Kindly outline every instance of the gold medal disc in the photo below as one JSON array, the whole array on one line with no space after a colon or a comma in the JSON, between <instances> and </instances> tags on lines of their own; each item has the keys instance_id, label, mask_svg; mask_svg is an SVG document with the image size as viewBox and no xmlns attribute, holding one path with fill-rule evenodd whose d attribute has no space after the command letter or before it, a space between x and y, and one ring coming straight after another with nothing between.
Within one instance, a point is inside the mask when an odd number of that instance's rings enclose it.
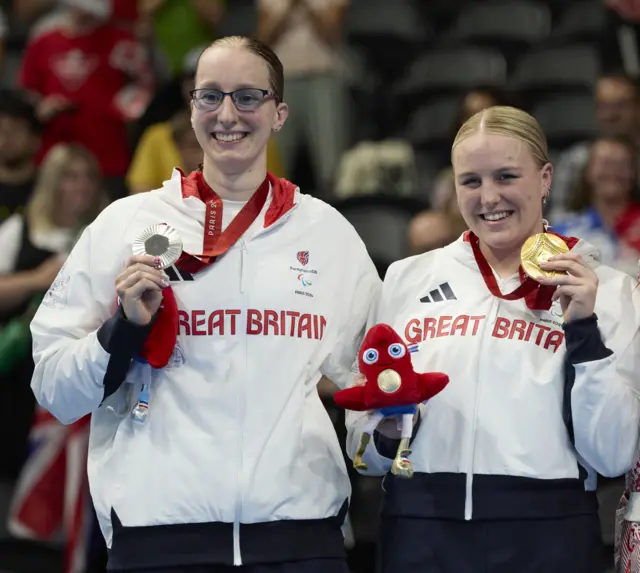
<instances>
[{"instance_id":1,"label":"gold medal disc","mask_svg":"<svg viewBox=\"0 0 640 573\"><path fill-rule=\"evenodd\" d=\"M377 382L378 386L383 392L388 393L392 393L396 391L400 388L401 382L401 378L399 374L394 370L390 369L386 369L379 374L377 378Z\"/></svg>"},{"instance_id":2,"label":"gold medal disc","mask_svg":"<svg viewBox=\"0 0 640 573\"><path fill-rule=\"evenodd\" d=\"M561 272L544 270L540 267L540 263L548 261L553 256L564 253L569 252L566 242L556 235L548 233L541 233L532 236L527 239L523 245L521 251L521 264L526 274L535 280L544 277L552 277L566 273Z\"/></svg>"},{"instance_id":3,"label":"gold medal disc","mask_svg":"<svg viewBox=\"0 0 640 573\"><path fill-rule=\"evenodd\" d=\"M146 229L133 241L132 249L133 255L149 255L160 260L160 268L165 269L174 264L179 258L183 249L183 243L177 231L165 224L154 225Z\"/></svg>"}]
</instances>

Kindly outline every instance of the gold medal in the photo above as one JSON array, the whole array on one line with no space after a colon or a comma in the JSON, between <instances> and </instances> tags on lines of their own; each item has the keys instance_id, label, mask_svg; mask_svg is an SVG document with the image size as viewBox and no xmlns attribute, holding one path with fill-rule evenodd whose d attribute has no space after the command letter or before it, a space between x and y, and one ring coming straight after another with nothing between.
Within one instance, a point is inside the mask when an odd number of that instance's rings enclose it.
<instances>
[{"instance_id":1,"label":"gold medal","mask_svg":"<svg viewBox=\"0 0 640 573\"><path fill-rule=\"evenodd\" d=\"M523 245L521 251L521 264L524 271L527 275L535 280L544 277L552 277L566 273L562 272L543 270L539 264L546 262L553 256L564 253L569 252L569 248L563 239L554 234L546 233L541 233L532 236L527 239Z\"/></svg>"},{"instance_id":2,"label":"gold medal","mask_svg":"<svg viewBox=\"0 0 640 573\"><path fill-rule=\"evenodd\" d=\"M159 224L146 228L133 242L132 249L133 255L147 255L152 256L160 261L160 268L165 269L174 264L179 258L182 252L183 246L182 240L177 232L172 228L165 224Z\"/></svg>"},{"instance_id":3,"label":"gold medal","mask_svg":"<svg viewBox=\"0 0 640 573\"><path fill-rule=\"evenodd\" d=\"M401 378L399 374L395 371L391 369L386 369L379 374L377 378L377 383L379 388L385 393L393 393L399 389L401 384Z\"/></svg>"}]
</instances>

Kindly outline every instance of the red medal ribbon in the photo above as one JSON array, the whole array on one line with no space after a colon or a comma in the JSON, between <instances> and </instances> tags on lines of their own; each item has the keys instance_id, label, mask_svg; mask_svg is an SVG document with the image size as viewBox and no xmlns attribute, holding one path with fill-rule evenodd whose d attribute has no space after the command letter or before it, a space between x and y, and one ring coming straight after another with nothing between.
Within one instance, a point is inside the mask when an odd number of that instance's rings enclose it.
<instances>
[{"instance_id":1,"label":"red medal ribbon","mask_svg":"<svg viewBox=\"0 0 640 573\"><path fill-rule=\"evenodd\" d=\"M485 283L492 295L504 300L518 300L524 298L528 308L532 310L550 310L552 303L552 298L556 288L555 286L543 285L526 275L521 265L519 268L519 275L521 283L512 293L503 294L499 287L494 273L479 246L479 239L473 232L467 231L467 238L469 241L476 261ZM570 238L555 234L565 241L569 248L572 249L578 241L578 238Z\"/></svg>"},{"instance_id":2,"label":"red medal ribbon","mask_svg":"<svg viewBox=\"0 0 640 573\"><path fill-rule=\"evenodd\" d=\"M183 196L197 196L206 204L203 246L203 255L196 257L183 251L176 265L179 269L194 274L214 263L217 257L227 252L230 247L244 234L257 218L264 206L269 193L270 185L270 180L268 176L241 210L233 219L225 231L221 233L222 223L222 200L205 181L201 171L194 171L187 177L183 179Z\"/></svg>"}]
</instances>

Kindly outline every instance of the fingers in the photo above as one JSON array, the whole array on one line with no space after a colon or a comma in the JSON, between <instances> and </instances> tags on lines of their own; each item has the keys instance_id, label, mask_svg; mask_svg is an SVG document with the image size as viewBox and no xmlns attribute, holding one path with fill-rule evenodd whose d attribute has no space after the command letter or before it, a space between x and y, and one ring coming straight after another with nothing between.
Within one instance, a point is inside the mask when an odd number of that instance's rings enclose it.
<instances>
[{"instance_id":1,"label":"fingers","mask_svg":"<svg viewBox=\"0 0 640 573\"><path fill-rule=\"evenodd\" d=\"M583 276L591 271L591 270L579 255L569 254L558 255L550 258L548 261L544 261L539 264L545 270L561 272L569 272L575 276Z\"/></svg>"},{"instance_id":2,"label":"fingers","mask_svg":"<svg viewBox=\"0 0 640 573\"><path fill-rule=\"evenodd\" d=\"M362 374L357 374L354 381L354 385L357 386L362 386L366 384L366 377Z\"/></svg>"},{"instance_id":3,"label":"fingers","mask_svg":"<svg viewBox=\"0 0 640 573\"><path fill-rule=\"evenodd\" d=\"M156 291L161 292L165 287L162 280L149 273L145 274L146 273L139 272L132 275L116 289L119 297L123 300L126 298L133 300L141 298L146 291Z\"/></svg>"},{"instance_id":4,"label":"fingers","mask_svg":"<svg viewBox=\"0 0 640 573\"><path fill-rule=\"evenodd\" d=\"M137 272L150 272L168 281L169 278L164 271L153 265L153 257L144 257L132 257L132 259L119 275L116 279L116 285L125 280L131 275ZM144 261L134 260L135 259L145 259Z\"/></svg>"},{"instance_id":5,"label":"fingers","mask_svg":"<svg viewBox=\"0 0 640 573\"><path fill-rule=\"evenodd\" d=\"M127 267L137 263L139 263L154 267L159 268L160 264L160 260L150 255L135 255L128 258L126 264Z\"/></svg>"},{"instance_id":6,"label":"fingers","mask_svg":"<svg viewBox=\"0 0 640 573\"><path fill-rule=\"evenodd\" d=\"M541 277L536 280L542 284L547 285L553 285L557 286L564 285L568 285L579 286L584 284L584 277L575 276L571 274L563 274L550 277Z\"/></svg>"},{"instance_id":7,"label":"fingers","mask_svg":"<svg viewBox=\"0 0 640 573\"><path fill-rule=\"evenodd\" d=\"M116 290L118 291L125 290L143 278L145 278L164 287L169 285L170 279L164 272L145 266L137 266L128 269L116 278Z\"/></svg>"},{"instance_id":8,"label":"fingers","mask_svg":"<svg viewBox=\"0 0 640 573\"><path fill-rule=\"evenodd\" d=\"M571 298L575 295L575 287L567 285L562 285L564 286L560 286L555 290L552 298L555 300L560 298L564 296Z\"/></svg>"},{"instance_id":9,"label":"fingers","mask_svg":"<svg viewBox=\"0 0 640 573\"><path fill-rule=\"evenodd\" d=\"M585 262L580 255L572 253L566 253L552 257L549 261L540 263L541 268L546 271L553 271L567 274L551 277L545 277L539 281L544 284L560 285L561 284L579 284L572 280L574 278L579 278L582 284L586 279L597 284L597 276L594 272Z\"/></svg>"},{"instance_id":10,"label":"fingers","mask_svg":"<svg viewBox=\"0 0 640 573\"><path fill-rule=\"evenodd\" d=\"M573 285L564 285L558 287L555 291L552 297L552 300L559 300L565 297L572 300L577 298L581 293L581 289ZM585 294L583 290L581 294Z\"/></svg>"}]
</instances>

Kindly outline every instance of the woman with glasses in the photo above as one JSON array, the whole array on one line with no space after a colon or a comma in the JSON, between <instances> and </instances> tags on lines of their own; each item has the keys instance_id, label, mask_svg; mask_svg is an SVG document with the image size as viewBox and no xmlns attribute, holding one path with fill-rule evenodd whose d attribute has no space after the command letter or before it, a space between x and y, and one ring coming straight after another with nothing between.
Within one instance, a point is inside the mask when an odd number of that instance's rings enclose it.
<instances>
[{"instance_id":1,"label":"woman with glasses","mask_svg":"<svg viewBox=\"0 0 640 573\"><path fill-rule=\"evenodd\" d=\"M35 369L32 386L39 402L65 424L92 414L88 467L92 497L109 550L109 571L221 572L240 569L249 573L346 573L342 531L349 493L349 481L336 435L315 388L323 375L342 386L347 384L368 313L381 282L356 231L335 210L266 171L266 146L272 132L283 128L289 111L283 100L283 70L270 48L244 37L229 37L215 41L200 57L191 104L191 122L204 155L201 169L187 175L177 170L161 189L116 201L87 229L68 259L56 290L55 304L42 304L32 323Z\"/></svg>"}]
</instances>

